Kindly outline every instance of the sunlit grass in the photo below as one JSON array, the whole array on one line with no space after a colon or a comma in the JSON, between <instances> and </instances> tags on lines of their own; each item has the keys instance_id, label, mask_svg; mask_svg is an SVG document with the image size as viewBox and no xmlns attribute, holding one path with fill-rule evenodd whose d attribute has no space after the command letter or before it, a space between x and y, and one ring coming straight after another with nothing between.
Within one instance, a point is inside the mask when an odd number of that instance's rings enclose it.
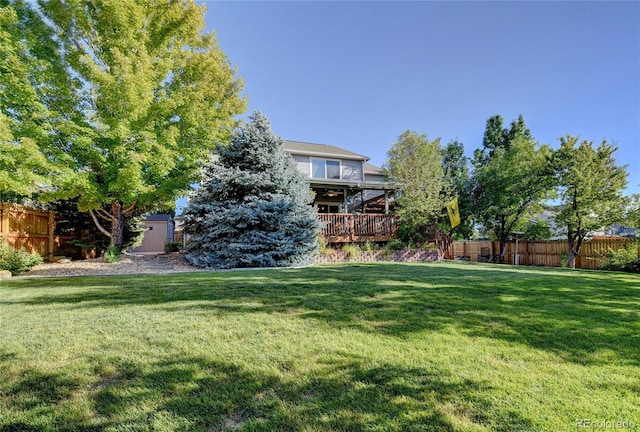
<instances>
[{"instance_id":1,"label":"sunlit grass","mask_svg":"<svg viewBox=\"0 0 640 432\"><path fill-rule=\"evenodd\" d=\"M373 430L550 431L575 430L578 419L640 422L640 277L628 274L514 267L461 263L417 264L378 264L326 265L300 269L202 273L155 276L3 280L0 289L0 430L83 430L87 431L192 430Z\"/></svg>"}]
</instances>

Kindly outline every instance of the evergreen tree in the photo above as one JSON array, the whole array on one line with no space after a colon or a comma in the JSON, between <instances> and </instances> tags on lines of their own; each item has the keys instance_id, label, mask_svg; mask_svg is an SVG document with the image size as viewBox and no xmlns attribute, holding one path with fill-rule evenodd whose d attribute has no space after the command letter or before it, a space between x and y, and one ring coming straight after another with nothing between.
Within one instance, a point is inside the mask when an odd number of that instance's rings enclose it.
<instances>
[{"instance_id":1,"label":"evergreen tree","mask_svg":"<svg viewBox=\"0 0 640 432\"><path fill-rule=\"evenodd\" d=\"M283 147L283 140L272 132L268 120L261 113L257 112L251 116L248 124L236 131L228 147L218 149L218 153L204 169L204 178L184 212L185 232L191 236L186 257L193 265L215 268L263 267L281 267L311 263L318 247L316 237L319 225L315 211L311 205L312 199L307 182Z\"/></svg>"}]
</instances>

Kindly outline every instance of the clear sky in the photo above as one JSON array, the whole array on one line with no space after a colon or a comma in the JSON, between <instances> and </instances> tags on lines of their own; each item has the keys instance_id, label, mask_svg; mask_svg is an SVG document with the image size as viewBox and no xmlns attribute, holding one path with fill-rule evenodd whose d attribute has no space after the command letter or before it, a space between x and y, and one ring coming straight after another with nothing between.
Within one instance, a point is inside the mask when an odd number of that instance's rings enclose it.
<instances>
[{"instance_id":1,"label":"clear sky","mask_svg":"<svg viewBox=\"0 0 640 432\"><path fill-rule=\"evenodd\" d=\"M629 179L628 193L640 192L640 2L419 2L323 2L291 1L287 2L207 1L207 31L215 30L222 48L243 78L250 111L260 110L270 119L273 131L286 139L336 145L371 157L372 164L383 165L388 150L402 132L408 129L425 133L432 139L441 138L443 144L455 138L462 142L469 157L481 144L487 118L500 113L507 125L521 113L537 140L558 147L558 137L568 133L599 143L604 137L618 145L617 162L628 165Z\"/></svg>"}]
</instances>

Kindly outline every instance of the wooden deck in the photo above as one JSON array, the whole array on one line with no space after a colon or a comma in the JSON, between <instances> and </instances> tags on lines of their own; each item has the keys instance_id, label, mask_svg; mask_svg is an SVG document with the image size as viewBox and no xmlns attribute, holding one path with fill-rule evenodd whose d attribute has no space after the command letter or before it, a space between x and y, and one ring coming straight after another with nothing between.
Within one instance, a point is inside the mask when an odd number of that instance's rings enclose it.
<instances>
[{"instance_id":1,"label":"wooden deck","mask_svg":"<svg viewBox=\"0 0 640 432\"><path fill-rule=\"evenodd\" d=\"M397 237L397 218L395 215L381 214L364 214L342 213L336 213L332 214L317 214L322 224L322 233L326 241L330 243L364 242L368 241L376 242L383 241L388 241Z\"/></svg>"}]
</instances>

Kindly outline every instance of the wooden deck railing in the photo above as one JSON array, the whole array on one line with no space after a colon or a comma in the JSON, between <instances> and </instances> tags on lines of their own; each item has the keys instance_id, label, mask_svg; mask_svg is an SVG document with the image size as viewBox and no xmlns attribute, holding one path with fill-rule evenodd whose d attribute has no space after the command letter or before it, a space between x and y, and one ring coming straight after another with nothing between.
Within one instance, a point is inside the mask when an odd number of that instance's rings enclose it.
<instances>
[{"instance_id":1,"label":"wooden deck railing","mask_svg":"<svg viewBox=\"0 0 640 432\"><path fill-rule=\"evenodd\" d=\"M336 214L319 214L318 216L322 224L322 234L328 243L364 242L367 241L387 241L397 237L397 219L395 215L381 214L358 214L338 213Z\"/></svg>"}]
</instances>

